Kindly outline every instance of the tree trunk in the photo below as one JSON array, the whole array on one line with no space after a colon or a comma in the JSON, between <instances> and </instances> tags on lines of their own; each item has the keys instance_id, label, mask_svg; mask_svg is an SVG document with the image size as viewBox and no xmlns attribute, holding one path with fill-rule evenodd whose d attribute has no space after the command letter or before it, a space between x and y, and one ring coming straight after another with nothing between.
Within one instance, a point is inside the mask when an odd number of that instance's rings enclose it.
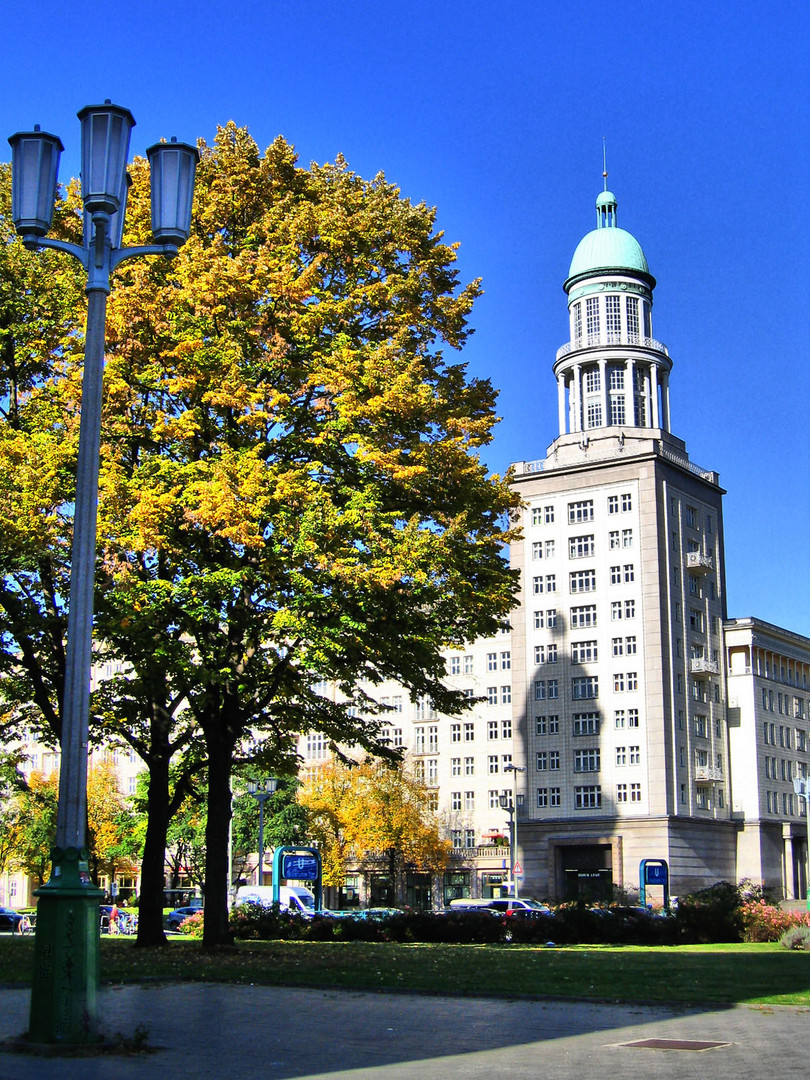
<instances>
[{"instance_id":1,"label":"tree trunk","mask_svg":"<svg viewBox=\"0 0 810 1080\"><path fill-rule=\"evenodd\" d=\"M207 949L232 944L233 937L229 927L228 894L229 890L228 843L232 810L230 785L233 762L234 741L227 728L224 718L221 714L210 724L204 725L208 760L208 811L206 829L205 881L205 908L203 946Z\"/></svg>"},{"instance_id":2,"label":"tree trunk","mask_svg":"<svg viewBox=\"0 0 810 1080\"><path fill-rule=\"evenodd\" d=\"M137 945L144 947L158 946L167 944L163 924L165 850L169 820L169 761L168 746L163 751L153 754L149 763L149 784L147 804L147 828L141 872L141 889L139 901Z\"/></svg>"}]
</instances>

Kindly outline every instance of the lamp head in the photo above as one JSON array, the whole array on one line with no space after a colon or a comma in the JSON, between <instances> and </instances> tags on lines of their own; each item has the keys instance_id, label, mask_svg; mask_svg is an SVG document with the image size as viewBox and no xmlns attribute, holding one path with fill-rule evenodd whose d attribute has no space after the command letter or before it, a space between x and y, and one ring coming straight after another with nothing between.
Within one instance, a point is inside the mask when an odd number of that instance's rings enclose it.
<instances>
[{"instance_id":1,"label":"lamp head","mask_svg":"<svg viewBox=\"0 0 810 1080\"><path fill-rule=\"evenodd\" d=\"M173 140L169 142L159 142L146 150L151 172L152 229L155 241L182 246L188 238L190 231L195 176L199 155L196 147Z\"/></svg>"},{"instance_id":2,"label":"lamp head","mask_svg":"<svg viewBox=\"0 0 810 1080\"><path fill-rule=\"evenodd\" d=\"M119 209L124 189L131 130L136 125L130 110L113 105L108 100L101 106L86 106L77 114L81 124L81 163L82 197L85 208L91 215L95 212L114 213Z\"/></svg>"},{"instance_id":3,"label":"lamp head","mask_svg":"<svg viewBox=\"0 0 810 1080\"><path fill-rule=\"evenodd\" d=\"M37 124L32 132L17 132L8 139L12 149L12 218L18 233L23 236L42 237L49 231L53 216L56 191L59 156L64 148L58 137L41 131Z\"/></svg>"}]
</instances>

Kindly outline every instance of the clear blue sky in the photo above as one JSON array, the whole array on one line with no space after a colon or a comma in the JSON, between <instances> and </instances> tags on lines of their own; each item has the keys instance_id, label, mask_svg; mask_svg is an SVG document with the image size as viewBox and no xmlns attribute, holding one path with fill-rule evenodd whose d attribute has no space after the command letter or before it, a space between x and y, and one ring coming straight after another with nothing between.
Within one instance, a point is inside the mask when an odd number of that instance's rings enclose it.
<instances>
[{"instance_id":1,"label":"clear blue sky","mask_svg":"<svg viewBox=\"0 0 810 1080\"><path fill-rule=\"evenodd\" d=\"M606 136L611 187L619 201L619 223L638 238L658 280L653 328L673 356L672 426L698 464L718 471L724 486L729 615L754 615L809 635L810 537L808 423L810 416L810 343L807 263L810 246L810 6L805 2L566 3L555 0L509 2L252 0L120 0L113 5L20 0L5 11L1 130L8 134L36 123L64 139L63 178L78 172L78 108L110 98L135 114L134 153L163 136L211 139L217 125L232 119L248 127L262 148L280 133L296 145L302 162L332 160L339 151L365 177L382 170L409 198L438 206L440 227L461 244L460 265L464 278L482 276L485 292L473 315L476 333L463 354L474 374L489 376L500 391L501 424L486 460L498 472L514 460L542 457L557 432L556 388L550 371L556 349L568 338L563 283L574 247L595 222L593 203L601 185L602 136Z\"/></svg>"}]
</instances>

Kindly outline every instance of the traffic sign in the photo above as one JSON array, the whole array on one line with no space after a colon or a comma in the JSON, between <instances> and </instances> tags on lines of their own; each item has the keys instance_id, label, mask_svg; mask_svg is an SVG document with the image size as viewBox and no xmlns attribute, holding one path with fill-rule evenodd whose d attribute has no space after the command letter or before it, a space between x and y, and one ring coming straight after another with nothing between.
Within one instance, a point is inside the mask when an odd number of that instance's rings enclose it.
<instances>
[{"instance_id":1,"label":"traffic sign","mask_svg":"<svg viewBox=\"0 0 810 1080\"><path fill-rule=\"evenodd\" d=\"M523 872L522 868L519 862L515 861L513 869L513 874L516 876L522 876Z\"/></svg>"}]
</instances>

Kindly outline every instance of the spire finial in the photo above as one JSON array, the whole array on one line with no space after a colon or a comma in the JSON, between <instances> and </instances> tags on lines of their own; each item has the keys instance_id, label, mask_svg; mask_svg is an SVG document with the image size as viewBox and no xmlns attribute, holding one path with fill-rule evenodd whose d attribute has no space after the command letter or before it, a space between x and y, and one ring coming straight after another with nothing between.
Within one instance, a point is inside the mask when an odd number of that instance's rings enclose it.
<instances>
[{"instance_id":1,"label":"spire finial","mask_svg":"<svg viewBox=\"0 0 810 1080\"><path fill-rule=\"evenodd\" d=\"M606 139L603 135L603 186L603 190L606 191L608 190L607 186L607 182L608 174L606 163Z\"/></svg>"}]
</instances>

